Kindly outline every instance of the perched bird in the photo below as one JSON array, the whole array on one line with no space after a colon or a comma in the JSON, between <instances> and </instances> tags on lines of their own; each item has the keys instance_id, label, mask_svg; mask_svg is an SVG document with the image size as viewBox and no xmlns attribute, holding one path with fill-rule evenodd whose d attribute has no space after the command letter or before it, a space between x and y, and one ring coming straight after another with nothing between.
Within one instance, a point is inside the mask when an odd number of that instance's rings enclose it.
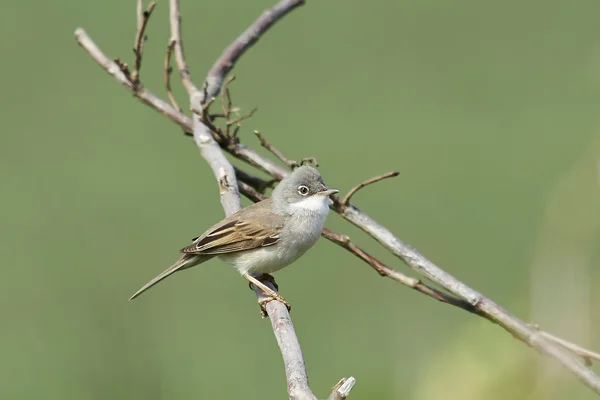
<instances>
[{"instance_id":1,"label":"perched bird","mask_svg":"<svg viewBox=\"0 0 600 400\"><path fill-rule=\"evenodd\" d=\"M257 279L277 271L291 264L315 244L321 234L329 208L329 196L339 191L327 188L318 171L310 166L300 166L278 184L269 198L244 208L220 221L194 240L192 244L180 250L183 254L180 259L137 291L130 300L135 298L148 289L175 272L198 265L216 256L225 262L234 265L245 279L265 292L269 297L260 302L262 308L266 302L276 299L289 306L279 294L269 288Z\"/></svg>"}]
</instances>

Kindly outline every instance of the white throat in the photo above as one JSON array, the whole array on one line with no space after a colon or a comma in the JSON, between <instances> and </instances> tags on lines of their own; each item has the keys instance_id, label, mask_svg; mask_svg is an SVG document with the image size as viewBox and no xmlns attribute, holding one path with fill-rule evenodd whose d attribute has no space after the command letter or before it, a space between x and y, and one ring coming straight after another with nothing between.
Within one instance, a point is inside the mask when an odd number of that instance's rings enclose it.
<instances>
[{"instance_id":1,"label":"white throat","mask_svg":"<svg viewBox=\"0 0 600 400\"><path fill-rule=\"evenodd\" d=\"M317 195L312 196L297 202L289 204L289 209L291 213L295 216L307 216L311 215L315 217L326 217L329 211L329 199L327 196Z\"/></svg>"}]
</instances>

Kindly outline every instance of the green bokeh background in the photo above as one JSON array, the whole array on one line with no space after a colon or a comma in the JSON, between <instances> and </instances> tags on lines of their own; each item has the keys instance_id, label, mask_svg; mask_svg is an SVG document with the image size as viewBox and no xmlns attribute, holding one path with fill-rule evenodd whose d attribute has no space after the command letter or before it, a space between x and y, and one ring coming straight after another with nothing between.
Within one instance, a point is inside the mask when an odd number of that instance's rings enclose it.
<instances>
[{"instance_id":1,"label":"green bokeh background","mask_svg":"<svg viewBox=\"0 0 600 400\"><path fill-rule=\"evenodd\" d=\"M269 32L235 68L234 100L244 111L259 106L257 116L243 124L242 142L258 149L252 129L259 129L290 157L317 156L327 184L344 192L363 179L397 168L402 175L357 194L353 202L442 267L522 318L586 346L600 350L599 242L600 186L600 4L595 1L385 1L332 0L310 1ZM4 0L0 6L0 81L0 148L2 277L0 281L0 396L4 399L285 399L283 366L268 321L259 319L254 295L233 269L217 261L173 277L130 304L127 296L177 258L177 250L222 216L214 178L192 142L174 124L138 102L94 63L72 38L75 27L83 26L106 54L132 62L136 2L115 0L39 2ZM293 315L314 391L323 397L340 377L354 375L358 382L351 399L545 399L591 399L597 397L570 375L495 326L379 277L367 265L323 240L306 257L276 276L283 292L294 306ZM182 1L184 35L191 72L199 82L221 50L270 4L269 0ZM142 73L143 83L163 97L162 62L169 35L167 0L160 0L150 23ZM401 271L411 272L361 232L333 214L326 226L349 234L355 242ZM176 84L177 97L186 105L184 91Z\"/></svg>"}]
</instances>

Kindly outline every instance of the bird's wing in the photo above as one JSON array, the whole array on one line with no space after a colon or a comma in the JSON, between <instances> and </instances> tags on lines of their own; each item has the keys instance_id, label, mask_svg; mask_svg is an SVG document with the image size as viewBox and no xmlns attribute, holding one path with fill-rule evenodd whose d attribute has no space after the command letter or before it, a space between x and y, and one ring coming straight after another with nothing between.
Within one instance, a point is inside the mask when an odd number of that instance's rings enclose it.
<instances>
[{"instance_id":1,"label":"bird's wing","mask_svg":"<svg viewBox=\"0 0 600 400\"><path fill-rule=\"evenodd\" d=\"M195 239L192 244L180 250L182 253L191 254L199 254L212 255L236 252L261 247L270 246L276 244L279 240L282 227L279 216L271 212L269 207L266 209L262 208L253 214L253 218L250 220L244 218L244 214L236 213L225 219L211 228L201 236Z\"/></svg>"}]
</instances>

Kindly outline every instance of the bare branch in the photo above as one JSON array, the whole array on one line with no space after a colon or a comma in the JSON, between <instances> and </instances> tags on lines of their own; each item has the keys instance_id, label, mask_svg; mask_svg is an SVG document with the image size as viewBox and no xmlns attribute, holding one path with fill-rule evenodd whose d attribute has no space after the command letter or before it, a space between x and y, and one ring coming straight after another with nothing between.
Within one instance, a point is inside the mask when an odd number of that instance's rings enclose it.
<instances>
[{"instance_id":1,"label":"bare branch","mask_svg":"<svg viewBox=\"0 0 600 400\"><path fill-rule=\"evenodd\" d=\"M444 271L417 251L400 240L387 229L367 215L351 205L343 205L338 203L334 207L344 218L367 233L404 262L411 268L439 285L458 297L467 301L488 319L502 327L514 336L539 352L555 359L570 371L595 392L600 394L600 378L590 370L574 355L563 347L552 341L480 293L471 288Z\"/></svg>"},{"instance_id":2,"label":"bare branch","mask_svg":"<svg viewBox=\"0 0 600 400\"><path fill-rule=\"evenodd\" d=\"M171 57L174 48L177 41L171 40L167 46L167 50L165 55L164 68L164 77L167 95L171 104L174 108L180 112L182 112L181 108L178 104L173 94L170 81L170 77L172 72L172 69L170 65Z\"/></svg>"},{"instance_id":3,"label":"bare branch","mask_svg":"<svg viewBox=\"0 0 600 400\"><path fill-rule=\"evenodd\" d=\"M309 386L304 359L299 342L296 335L290 315L285 305L278 301L271 301L265 304L266 311L270 319L273 330L284 362L284 366L286 374L288 393L290 399L317 400L317 398L312 392ZM259 302L264 298L265 294L259 288L254 288ZM262 282L274 290L278 290L271 282L263 280Z\"/></svg>"},{"instance_id":4,"label":"bare branch","mask_svg":"<svg viewBox=\"0 0 600 400\"><path fill-rule=\"evenodd\" d=\"M233 68L240 57L251 47L257 42L262 35L278 21L294 9L304 4L305 0L282 0L273 7L265 12L230 45L226 48L207 74L203 87L206 87L206 96L203 102L208 98L215 97L220 91L221 86L226 76Z\"/></svg>"},{"instance_id":5,"label":"bare branch","mask_svg":"<svg viewBox=\"0 0 600 400\"><path fill-rule=\"evenodd\" d=\"M194 85L185 59L183 45L181 42L181 17L179 5L179 0L170 0L170 15L171 37L171 41L175 41L175 57L182 82L188 93L191 96L197 92L199 92L198 88Z\"/></svg>"},{"instance_id":6,"label":"bare branch","mask_svg":"<svg viewBox=\"0 0 600 400\"><path fill-rule=\"evenodd\" d=\"M139 79L144 43L146 39L145 32L148 21L156 5L154 1L149 4L146 10L142 12L142 0L137 0L137 27L133 50L134 54L134 69L131 75L131 80L134 86L138 86L140 83Z\"/></svg>"},{"instance_id":7,"label":"bare branch","mask_svg":"<svg viewBox=\"0 0 600 400\"><path fill-rule=\"evenodd\" d=\"M347 205L354 194L362 188L368 185L375 183L384 179L398 176L399 172L393 171L369 179L359 184L352 188L342 200L342 204Z\"/></svg>"},{"instance_id":8,"label":"bare branch","mask_svg":"<svg viewBox=\"0 0 600 400\"><path fill-rule=\"evenodd\" d=\"M77 28L75 32L75 36L78 43L103 69L125 87L137 98L141 101L176 123L190 133L192 129L192 123L191 119L174 108L168 103L159 98L150 91L145 88L136 91L126 75L121 69L118 64L110 59L102 52L85 31L83 28Z\"/></svg>"},{"instance_id":9,"label":"bare branch","mask_svg":"<svg viewBox=\"0 0 600 400\"><path fill-rule=\"evenodd\" d=\"M226 123L228 129L231 125L233 125L239 124L243 120L251 118L258 109L254 107L249 113L241 115L231 120L227 120Z\"/></svg>"},{"instance_id":10,"label":"bare branch","mask_svg":"<svg viewBox=\"0 0 600 400\"><path fill-rule=\"evenodd\" d=\"M302 158L299 163L294 160L291 160L287 158L276 148L256 129L254 132L258 138L262 146L270 152L282 162L288 166L292 170L308 162L312 163L316 166L318 166L318 162L316 158L310 157ZM287 171L284 173L287 174Z\"/></svg>"},{"instance_id":11,"label":"bare branch","mask_svg":"<svg viewBox=\"0 0 600 400\"><path fill-rule=\"evenodd\" d=\"M592 360L600 361L600 354L596 352L586 349L578 345L544 331L538 329L540 328L534 326L534 329L538 330L544 337L550 340L559 344L565 348L583 358L583 359L587 366L592 366Z\"/></svg>"},{"instance_id":12,"label":"bare branch","mask_svg":"<svg viewBox=\"0 0 600 400\"><path fill-rule=\"evenodd\" d=\"M221 90L220 98L221 102L221 106L225 120L229 120L230 115L232 111L232 102L231 95L229 89L229 84L235 80L235 76L231 76L223 83Z\"/></svg>"}]
</instances>

